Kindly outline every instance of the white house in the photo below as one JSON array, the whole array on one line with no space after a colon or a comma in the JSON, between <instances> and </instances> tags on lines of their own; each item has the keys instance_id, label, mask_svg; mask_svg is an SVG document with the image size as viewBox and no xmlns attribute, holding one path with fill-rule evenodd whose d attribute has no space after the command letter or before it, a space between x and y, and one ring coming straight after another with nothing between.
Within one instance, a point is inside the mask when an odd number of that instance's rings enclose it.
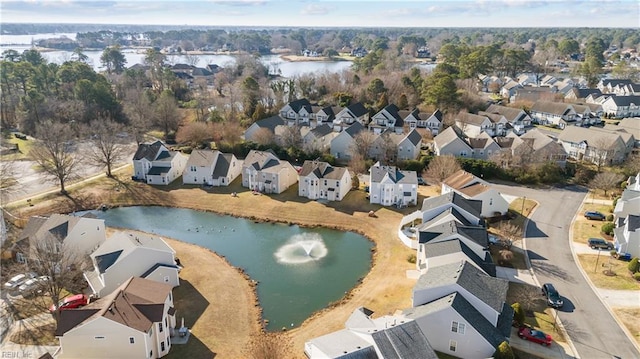
<instances>
[{"instance_id":1,"label":"white house","mask_svg":"<svg viewBox=\"0 0 640 359\"><path fill-rule=\"evenodd\" d=\"M234 154L225 154L215 150L193 150L188 159L183 174L183 184L202 184L212 186L227 186L240 175L242 167L242 163L236 158Z\"/></svg>"},{"instance_id":2,"label":"white house","mask_svg":"<svg viewBox=\"0 0 640 359\"><path fill-rule=\"evenodd\" d=\"M481 215L482 207L482 201L476 200L468 199L455 192L450 192L439 196L424 199L421 210L422 223L426 223L440 215L447 210L452 208L463 217L469 223L475 225L482 225L484 222Z\"/></svg>"},{"instance_id":3,"label":"white house","mask_svg":"<svg viewBox=\"0 0 640 359\"><path fill-rule=\"evenodd\" d=\"M272 151L263 151L251 150L243 162L242 171L242 186L260 192L279 194L297 182L298 176L296 169L288 162L280 160Z\"/></svg>"},{"instance_id":4,"label":"white house","mask_svg":"<svg viewBox=\"0 0 640 359\"><path fill-rule=\"evenodd\" d=\"M351 157L351 151L355 136L366 128L357 121L350 126L340 133L331 140L330 151L335 158L339 160L349 160Z\"/></svg>"},{"instance_id":5,"label":"white house","mask_svg":"<svg viewBox=\"0 0 640 359\"><path fill-rule=\"evenodd\" d=\"M307 357L315 359L381 358L424 359L437 359L438 357L432 348L430 343L415 321L402 315L387 315L375 319L371 318L373 312L365 307L356 308L345 324L345 328L310 340L305 343L304 350Z\"/></svg>"},{"instance_id":6,"label":"white house","mask_svg":"<svg viewBox=\"0 0 640 359\"><path fill-rule=\"evenodd\" d=\"M369 114L367 110L361 102L359 102L350 105L344 108L338 113L335 116L333 123L334 130L341 131L348 127L357 122L364 126L368 125L369 119Z\"/></svg>"},{"instance_id":7,"label":"white house","mask_svg":"<svg viewBox=\"0 0 640 359\"><path fill-rule=\"evenodd\" d=\"M429 340L434 350L460 358L491 358L501 343L509 340L510 334L502 331L483 316L465 296L457 292L454 292L417 307L402 310L405 316L414 320ZM510 331L510 326L505 329Z\"/></svg>"},{"instance_id":8,"label":"white house","mask_svg":"<svg viewBox=\"0 0 640 359\"><path fill-rule=\"evenodd\" d=\"M178 151L171 151L160 141L155 141L157 142L140 144L133 158L134 177L139 180L144 180L147 184L167 185L177 178L182 175L188 158Z\"/></svg>"},{"instance_id":9,"label":"white house","mask_svg":"<svg viewBox=\"0 0 640 359\"><path fill-rule=\"evenodd\" d=\"M629 214L624 218L620 218L620 225L614 229L614 237L616 250L621 253L629 253L632 257L636 257L640 258L640 211L636 211L636 214Z\"/></svg>"},{"instance_id":10,"label":"white house","mask_svg":"<svg viewBox=\"0 0 640 359\"><path fill-rule=\"evenodd\" d=\"M140 233L131 233L118 231L97 248L90 256L94 269L83 273L95 297L102 297L110 293L125 282L131 277L140 277L168 284L174 287L180 284L178 274L180 268L176 265L175 252L162 238Z\"/></svg>"},{"instance_id":11,"label":"white house","mask_svg":"<svg viewBox=\"0 0 640 359\"><path fill-rule=\"evenodd\" d=\"M417 108L411 111L401 111L399 112L401 116L404 116L404 122L410 129L419 128L423 128L427 129L431 132L432 136L438 135L442 129L443 115L440 110L436 110L431 114L426 113L422 113Z\"/></svg>"},{"instance_id":12,"label":"white house","mask_svg":"<svg viewBox=\"0 0 640 359\"><path fill-rule=\"evenodd\" d=\"M434 151L437 156L451 155L457 157L472 157L473 150L460 130L455 126L450 126L435 137L433 141Z\"/></svg>"},{"instance_id":13,"label":"white house","mask_svg":"<svg viewBox=\"0 0 640 359\"><path fill-rule=\"evenodd\" d=\"M576 113L571 104L545 101L536 101L533 105L530 111L531 117L533 120L540 124L547 125L555 125L560 128L564 128L569 124L575 123L576 119Z\"/></svg>"},{"instance_id":14,"label":"white house","mask_svg":"<svg viewBox=\"0 0 640 359\"><path fill-rule=\"evenodd\" d=\"M384 206L389 206L393 205L400 206L417 205L417 185L418 187L417 175L415 171L403 171L398 169L394 166L383 166L376 162L370 169L370 187L369 192L371 204L380 204Z\"/></svg>"},{"instance_id":15,"label":"white house","mask_svg":"<svg viewBox=\"0 0 640 359\"><path fill-rule=\"evenodd\" d=\"M60 349L56 358L159 358L168 354L171 347L171 341L176 325L176 312L173 302L171 285L140 278L132 277L110 294L92 303L80 308L61 311L55 334L60 344Z\"/></svg>"},{"instance_id":16,"label":"white house","mask_svg":"<svg viewBox=\"0 0 640 359\"><path fill-rule=\"evenodd\" d=\"M486 113L502 115L508 122L512 126L513 130L516 134L523 134L526 128L531 126L531 118L523 109L492 104L486 109Z\"/></svg>"},{"instance_id":17,"label":"white house","mask_svg":"<svg viewBox=\"0 0 640 359\"><path fill-rule=\"evenodd\" d=\"M456 116L455 120L455 124L466 136L471 137L476 137L481 133L487 131L492 131L493 124L491 120L486 116L478 115L466 112L459 112Z\"/></svg>"},{"instance_id":18,"label":"white house","mask_svg":"<svg viewBox=\"0 0 640 359\"><path fill-rule=\"evenodd\" d=\"M635 142L633 135L622 131L608 131L610 130L594 127L585 128L575 126L571 126L564 129L558 137L558 141L563 147L568 155L573 158L579 160L585 160L602 165L622 162L633 149Z\"/></svg>"},{"instance_id":19,"label":"white house","mask_svg":"<svg viewBox=\"0 0 640 359\"><path fill-rule=\"evenodd\" d=\"M73 216L61 214L53 214L49 217L35 216L31 217L23 230L20 234L13 248L16 261L20 263L25 263L30 260L41 260L45 252L62 250L71 257L80 257L88 254L106 240L106 236L104 220L95 218L89 215L81 216Z\"/></svg>"},{"instance_id":20,"label":"white house","mask_svg":"<svg viewBox=\"0 0 640 359\"><path fill-rule=\"evenodd\" d=\"M373 115L369 124L369 129L373 131L377 134L380 134L386 130L390 130L396 133L401 134L403 133L404 119L400 116L398 107L394 104L389 104L381 110L374 115Z\"/></svg>"},{"instance_id":21,"label":"white house","mask_svg":"<svg viewBox=\"0 0 640 359\"><path fill-rule=\"evenodd\" d=\"M461 238L454 238L449 240L439 241L431 241L424 243L420 243L418 247L418 254L416 257L416 266L418 271L423 274L427 272L430 268L452 263L459 263L463 261L467 261L488 275L496 277L496 268L491 256L490 252L483 249L479 251L472 249L469 245L465 244L465 240Z\"/></svg>"},{"instance_id":22,"label":"white house","mask_svg":"<svg viewBox=\"0 0 640 359\"><path fill-rule=\"evenodd\" d=\"M640 117L640 95L634 95L622 96L612 95L607 98L602 104L603 110L605 114L611 117L619 118L630 117Z\"/></svg>"},{"instance_id":23,"label":"white house","mask_svg":"<svg viewBox=\"0 0 640 359\"><path fill-rule=\"evenodd\" d=\"M299 196L311 199L325 199L331 201L341 201L351 188L352 184L352 179L347 168L343 167L335 167L326 162L305 160L299 174L299 178L298 182L299 188L298 192Z\"/></svg>"},{"instance_id":24,"label":"white house","mask_svg":"<svg viewBox=\"0 0 640 359\"><path fill-rule=\"evenodd\" d=\"M453 191L468 199L477 200L482 201L482 208L481 215L486 218L505 215L508 211L509 207L509 202L498 191L493 188L485 181L463 170L461 170L446 178L442 183L441 193L445 194Z\"/></svg>"},{"instance_id":25,"label":"white house","mask_svg":"<svg viewBox=\"0 0 640 359\"><path fill-rule=\"evenodd\" d=\"M271 117L264 119L259 120L255 122L246 129L244 133L244 140L249 141L258 142L265 133L269 134L275 137L275 130L276 126L285 124L285 120L279 115L276 115Z\"/></svg>"},{"instance_id":26,"label":"white house","mask_svg":"<svg viewBox=\"0 0 640 359\"><path fill-rule=\"evenodd\" d=\"M313 116L313 112L311 103L305 98L303 98L291 102L285 105L279 112L280 116L285 120L289 126L298 125L309 125L310 121Z\"/></svg>"}]
</instances>

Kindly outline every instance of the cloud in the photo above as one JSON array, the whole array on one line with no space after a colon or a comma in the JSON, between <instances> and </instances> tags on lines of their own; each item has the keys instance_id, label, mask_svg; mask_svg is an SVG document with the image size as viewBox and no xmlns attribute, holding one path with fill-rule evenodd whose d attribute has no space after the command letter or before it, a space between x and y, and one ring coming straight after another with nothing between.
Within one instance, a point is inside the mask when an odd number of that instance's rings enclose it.
<instances>
[{"instance_id":1,"label":"cloud","mask_svg":"<svg viewBox=\"0 0 640 359\"><path fill-rule=\"evenodd\" d=\"M330 7L325 6L316 4L308 4L307 6L302 9L300 13L303 15L326 15L332 11L333 9Z\"/></svg>"},{"instance_id":2,"label":"cloud","mask_svg":"<svg viewBox=\"0 0 640 359\"><path fill-rule=\"evenodd\" d=\"M263 5L268 2L266 1L268 0L210 0L211 2L231 6L256 6Z\"/></svg>"}]
</instances>

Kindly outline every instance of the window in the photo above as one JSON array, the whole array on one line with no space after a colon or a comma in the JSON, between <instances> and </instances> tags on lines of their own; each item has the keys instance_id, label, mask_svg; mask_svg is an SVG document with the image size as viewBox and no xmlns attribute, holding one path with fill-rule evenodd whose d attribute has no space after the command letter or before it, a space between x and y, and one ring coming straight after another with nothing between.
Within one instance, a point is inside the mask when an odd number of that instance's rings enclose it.
<instances>
[{"instance_id":1,"label":"window","mask_svg":"<svg viewBox=\"0 0 640 359\"><path fill-rule=\"evenodd\" d=\"M130 344L134 344L135 342L135 341L134 337L129 337L129 340Z\"/></svg>"},{"instance_id":2,"label":"window","mask_svg":"<svg viewBox=\"0 0 640 359\"><path fill-rule=\"evenodd\" d=\"M163 332L163 324L161 321L159 324L159 332Z\"/></svg>"},{"instance_id":3,"label":"window","mask_svg":"<svg viewBox=\"0 0 640 359\"><path fill-rule=\"evenodd\" d=\"M149 332L149 337L151 337L153 332L153 331L151 328Z\"/></svg>"},{"instance_id":4,"label":"window","mask_svg":"<svg viewBox=\"0 0 640 359\"><path fill-rule=\"evenodd\" d=\"M164 276L164 282L168 283L170 279L169 276Z\"/></svg>"},{"instance_id":5,"label":"window","mask_svg":"<svg viewBox=\"0 0 640 359\"><path fill-rule=\"evenodd\" d=\"M165 351L165 345L164 341L160 343L161 345L161 351Z\"/></svg>"},{"instance_id":6,"label":"window","mask_svg":"<svg viewBox=\"0 0 640 359\"><path fill-rule=\"evenodd\" d=\"M153 356L153 351L151 350L149 354L149 358L152 358Z\"/></svg>"},{"instance_id":7,"label":"window","mask_svg":"<svg viewBox=\"0 0 640 359\"><path fill-rule=\"evenodd\" d=\"M16 260L17 262L22 264L26 263L26 259L24 255L21 253L17 253L16 256Z\"/></svg>"},{"instance_id":8,"label":"window","mask_svg":"<svg viewBox=\"0 0 640 359\"><path fill-rule=\"evenodd\" d=\"M453 352L455 352L456 351L457 343L456 341L452 340L450 340L449 346L449 350Z\"/></svg>"},{"instance_id":9,"label":"window","mask_svg":"<svg viewBox=\"0 0 640 359\"><path fill-rule=\"evenodd\" d=\"M106 338L103 336L95 336L94 339L99 340Z\"/></svg>"},{"instance_id":10,"label":"window","mask_svg":"<svg viewBox=\"0 0 640 359\"><path fill-rule=\"evenodd\" d=\"M453 321L451 331L455 333L464 334L465 330L465 325L464 323L460 323L456 321Z\"/></svg>"},{"instance_id":11,"label":"window","mask_svg":"<svg viewBox=\"0 0 640 359\"><path fill-rule=\"evenodd\" d=\"M168 326L168 319L169 318L165 317L165 326L169 327Z\"/></svg>"}]
</instances>

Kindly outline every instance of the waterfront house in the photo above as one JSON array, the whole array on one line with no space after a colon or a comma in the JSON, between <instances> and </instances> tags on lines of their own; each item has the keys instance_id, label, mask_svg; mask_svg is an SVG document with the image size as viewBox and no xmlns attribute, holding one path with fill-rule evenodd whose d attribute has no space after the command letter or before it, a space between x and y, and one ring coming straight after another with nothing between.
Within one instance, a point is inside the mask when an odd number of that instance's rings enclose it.
<instances>
[{"instance_id":1,"label":"waterfront house","mask_svg":"<svg viewBox=\"0 0 640 359\"><path fill-rule=\"evenodd\" d=\"M417 191L418 183L416 171L403 171L394 166L383 166L378 162L371 167L369 171L370 175L370 187L369 192L371 204L380 204L384 206L393 206L404 207L417 204Z\"/></svg>"},{"instance_id":2,"label":"waterfront house","mask_svg":"<svg viewBox=\"0 0 640 359\"><path fill-rule=\"evenodd\" d=\"M225 154L216 150L193 150L190 155L183 173L183 184L199 184L211 186L227 186L240 175L242 164L233 154Z\"/></svg>"},{"instance_id":3,"label":"waterfront house","mask_svg":"<svg viewBox=\"0 0 640 359\"><path fill-rule=\"evenodd\" d=\"M352 179L347 168L343 167L335 167L326 162L306 160L300 170L298 184L299 186L298 195L302 197L306 197L313 200L320 199L325 199L331 201L338 201L342 200L350 190L352 185Z\"/></svg>"},{"instance_id":4,"label":"waterfront house","mask_svg":"<svg viewBox=\"0 0 640 359\"><path fill-rule=\"evenodd\" d=\"M148 184L165 185L169 184L182 175L187 161L187 157L178 151L171 151L160 141L156 141L152 143L144 143L139 145L137 150L133 157L134 179L144 181Z\"/></svg>"},{"instance_id":5,"label":"waterfront house","mask_svg":"<svg viewBox=\"0 0 640 359\"><path fill-rule=\"evenodd\" d=\"M251 150L243 162L242 171L242 186L258 192L279 194L297 182L298 174L296 170L289 162L280 160L272 151L263 151Z\"/></svg>"},{"instance_id":6,"label":"waterfront house","mask_svg":"<svg viewBox=\"0 0 640 359\"><path fill-rule=\"evenodd\" d=\"M463 170L460 170L445 179L442 183L441 193L445 194L453 191L468 199L477 200L482 202L481 216L486 218L505 215L508 211L509 207L509 203L497 190L493 188L485 181Z\"/></svg>"}]
</instances>

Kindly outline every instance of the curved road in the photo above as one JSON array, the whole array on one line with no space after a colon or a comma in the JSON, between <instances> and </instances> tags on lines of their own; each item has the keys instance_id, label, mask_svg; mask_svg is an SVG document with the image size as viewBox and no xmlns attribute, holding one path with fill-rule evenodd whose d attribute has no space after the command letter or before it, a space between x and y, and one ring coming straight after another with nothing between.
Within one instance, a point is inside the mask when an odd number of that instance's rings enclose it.
<instances>
[{"instance_id":1,"label":"curved road","mask_svg":"<svg viewBox=\"0 0 640 359\"><path fill-rule=\"evenodd\" d=\"M558 311L558 315L570 337L580 357L585 359L612 358L640 358L640 353L621 328L618 323L581 273L573 258L570 245L569 230L573 219L587 193L584 188L573 186L564 188L536 189L499 185L494 186L503 193L520 197L525 196L538 202L539 206L533 214L526 229L526 245L534 272L540 283L550 282L554 284L564 298L565 306Z\"/></svg>"}]
</instances>

